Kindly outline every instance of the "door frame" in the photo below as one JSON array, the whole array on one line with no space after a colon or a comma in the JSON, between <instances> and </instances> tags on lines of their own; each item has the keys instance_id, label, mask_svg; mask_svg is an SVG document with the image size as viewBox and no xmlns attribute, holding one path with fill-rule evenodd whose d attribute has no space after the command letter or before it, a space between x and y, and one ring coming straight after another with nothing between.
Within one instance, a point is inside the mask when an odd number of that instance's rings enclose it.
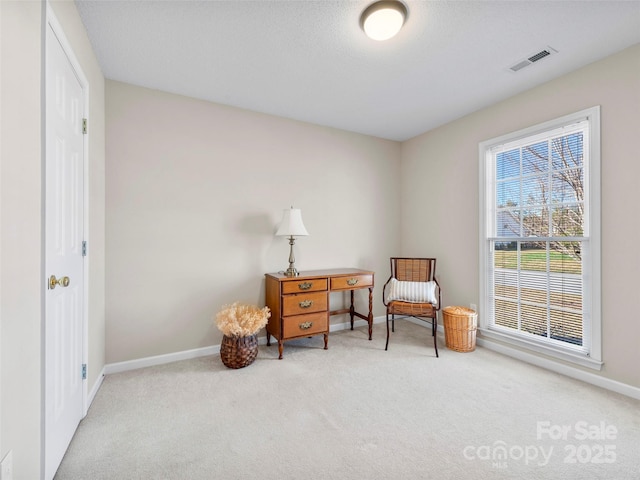
<instances>
[{"instance_id":1,"label":"door frame","mask_svg":"<svg viewBox=\"0 0 640 480\"><path fill-rule=\"evenodd\" d=\"M46 40L48 27L52 29L69 61L72 68L83 90L83 97L84 109L83 118L89 119L89 93L90 85L70 44L50 4L46 1L46 10L42 33L43 37L42 73L43 77L42 118L42 135L44 147L42 151L42 197L43 201L42 216L42 264L43 278L41 294L42 298L42 313L41 348L42 368L41 383L42 387L41 402L42 417L41 422L41 476L45 476L46 442L45 430L46 420L46 381L47 369L45 351L47 319L45 304L45 296L47 292L46 253L47 232L45 227L46 223L46 169L47 165L46 128L46 57L48 45ZM82 363L87 365L87 378L83 380L82 391L82 417L84 418L88 410L88 373L89 369L88 358L89 278L90 251L88 248L83 264L83 280L82 293L83 297L82 318L82 338L81 353ZM84 136L83 147L83 238L89 245L89 142L90 128Z\"/></svg>"}]
</instances>

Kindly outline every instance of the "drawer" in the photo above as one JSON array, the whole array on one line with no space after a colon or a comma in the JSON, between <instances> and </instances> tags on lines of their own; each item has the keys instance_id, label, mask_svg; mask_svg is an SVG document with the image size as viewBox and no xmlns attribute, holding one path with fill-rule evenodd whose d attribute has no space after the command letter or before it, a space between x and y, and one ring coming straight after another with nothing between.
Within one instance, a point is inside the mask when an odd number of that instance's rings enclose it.
<instances>
[{"instance_id":1,"label":"drawer","mask_svg":"<svg viewBox=\"0 0 640 480\"><path fill-rule=\"evenodd\" d=\"M291 295L286 295L282 297L283 301L283 309L282 316L298 315L303 314L325 311L328 311L328 292L323 291L321 292L315 292Z\"/></svg>"},{"instance_id":2,"label":"drawer","mask_svg":"<svg viewBox=\"0 0 640 480\"><path fill-rule=\"evenodd\" d=\"M285 294L299 293L317 291L326 291L328 286L328 278L318 278L320 279L294 280L286 281L282 282L282 293Z\"/></svg>"},{"instance_id":3,"label":"drawer","mask_svg":"<svg viewBox=\"0 0 640 480\"><path fill-rule=\"evenodd\" d=\"M292 316L283 318L283 336L285 339L303 336L310 336L315 334L328 332L329 319L327 311L318 313Z\"/></svg>"},{"instance_id":4,"label":"drawer","mask_svg":"<svg viewBox=\"0 0 640 480\"><path fill-rule=\"evenodd\" d=\"M360 288L373 286L373 274L366 274L364 275L359 275L347 276L335 277L331 278L331 290L348 290Z\"/></svg>"}]
</instances>

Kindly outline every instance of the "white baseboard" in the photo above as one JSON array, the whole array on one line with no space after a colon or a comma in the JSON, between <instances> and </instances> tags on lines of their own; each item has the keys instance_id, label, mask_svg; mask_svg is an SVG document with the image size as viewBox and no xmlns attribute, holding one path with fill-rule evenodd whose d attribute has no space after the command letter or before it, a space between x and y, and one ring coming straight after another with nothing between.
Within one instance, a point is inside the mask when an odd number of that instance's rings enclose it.
<instances>
[{"instance_id":1,"label":"white baseboard","mask_svg":"<svg viewBox=\"0 0 640 480\"><path fill-rule=\"evenodd\" d=\"M215 354L219 353L220 345L195 349L148 357L127 361L108 364L105 367L105 374L110 374L123 372L146 367L159 365L183 360L196 358Z\"/></svg>"},{"instance_id":2,"label":"white baseboard","mask_svg":"<svg viewBox=\"0 0 640 480\"><path fill-rule=\"evenodd\" d=\"M517 359L585 382L596 386L640 400L640 388L620 382L589 372L536 355L502 344L497 343L490 340L477 338L477 345Z\"/></svg>"},{"instance_id":3,"label":"white baseboard","mask_svg":"<svg viewBox=\"0 0 640 480\"><path fill-rule=\"evenodd\" d=\"M640 388L636 387L588 372L510 347L483 339L477 338L477 345L526 362L585 382L615 392L640 400ZM87 398L87 408L90 406L102 382L104 375L116 373L183 360L218 354L220 350L220 345L212 346L116 363L106 365ZM350 321L330 325L330 332L333 332L350 329ZM427 328L430 324L408 317L396 317L396 319L405 318L410 321ZM365 320L359 319L354 322L354 328L368 325ZM386 316L374 317L374 324L386 322ZM259 337L259 345L266 345L266 337ZM438 333L444 333L443 325L438 325Z\"/></svg>"},{"instance_id":4,"label":"white baseboard","mask_svg":"<svg viewBox=\"0 0 640 480\"><path fill-rule=\"evenodd\" d=\"M351 328L350 320L345 322L332 324L330 326L330 332L334 332L343 330L347 330ZM354 328L359 327L367 326L367 321L360 319L354 320ZM379 317L374 317L373 322L374 324L378 323L382 323L386 321L386 319L383 315Z\"/></svg>"},{"instance_id":5,"label":"white baseboard","mask_svg":"<svg viewBox=\"0 0 640 480\"><path fill-rule=\"evenodd\" d=\"M479 346L540 367L590 384L596 386L640 400L640 388L585 371L553 360L513 348L507 345L497 343L487 339L477 338L476 343ZM429 324L406 316L406 320L427 328ZM438 327L438 332L444 333L444 329L441 323Z\"/></svg>"},{"instance_id":6,"label":"white baseboard","mask_svg":"<svg viewBox=\"0 0 640 480\"><path fill-rule=\"evenodd\" d=\"M100 373L96 381L88 394L86 399L84 411L84 415L86 415L96 395L102 384L105 374L105 366Z\"/></svg>"},{"instance_id":7,"label":"white baseboard","mask_svg":"<svg viewBox=\"0 0 640 480\"><path fill-rule=\"evenodd\" d=\"M103 372L104 375L117 373L183 360L218 354L220 351L220 345L214 345L212 346L160 355L121 362L114 363L105 365ZM330 325L330 331L338 331L350 328L350 322L335 324ZM359 319L354 322L354 327L366 326L367 322ZM266 345L266 335L258 339L260 345ZM374 323L385 322L385 317L375 317ZM97 393L98 385L94 388Z\"/></svg>"}]
</instances>

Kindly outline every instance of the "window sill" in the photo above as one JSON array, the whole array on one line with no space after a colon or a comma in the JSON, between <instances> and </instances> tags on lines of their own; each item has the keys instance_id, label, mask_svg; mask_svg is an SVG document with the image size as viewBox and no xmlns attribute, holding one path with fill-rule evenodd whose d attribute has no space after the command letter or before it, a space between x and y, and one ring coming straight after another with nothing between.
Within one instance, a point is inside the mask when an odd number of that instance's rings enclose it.
<instances>
[{"instance_id":1,"label":"window sill","mask_svg":"<svg viewBox=\"0 0 640 480\"><path fill-rule=\"evenodd\" d=\"M566 351L550 346L542 345L538 343L529 341L496 331L482 328L477 329L484 339L491 340L496 340L509 345L527 350L528 352L543 355L567 362L571 364L599 371L602 370L603 362L593 359L586 355Z\"/></svg>"}]
</instances>

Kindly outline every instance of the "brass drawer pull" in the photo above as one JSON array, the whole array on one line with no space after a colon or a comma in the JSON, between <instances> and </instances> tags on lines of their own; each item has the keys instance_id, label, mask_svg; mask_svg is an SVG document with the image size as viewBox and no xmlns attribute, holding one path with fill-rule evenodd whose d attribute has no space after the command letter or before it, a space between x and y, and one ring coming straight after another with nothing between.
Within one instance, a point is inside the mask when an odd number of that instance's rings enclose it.
<instances>
[{"instance_id":1,"label":"brass drawer pull","mask_svg":"<svg viewBox=\"0 0 640 480\"><path fill-rule=\"evenodd\" d=\"M306 330L312 327L313 326L313 322L306 322L299 324L299 326L301 330Z\"/></svg>"},{"instance_id":2,"label":"brass drawer pull","mask_svg":"<svg viewBox=\"0 0 640 480\"><path fill-rule=\"evenodd\" d=\"M358 279L357 278L347 279L347 283L349 286L353 286L356 285L358 283Z\"/></svg>"},{"instance_id":3,"label":"brass drawer pull","mask_svg":"<svg viewBox=\"0 0 640 480\"><path fill-rule=\"evenodd\" d=\"M311 288L313 284L310 282L302 282L304 283L299 283L298 286L300 290L307 290Z\"/></svg>"},{"instance_id":4,"label":"brass drawer pull","mask_svg":"<svg viewBox=\"0 0 640 480\"><path fill-rule=\"evenodd\" d=\"M300 309L301 308L310 308L313 303L313 301L311 300L306 300L299 302Z\"/></svg>"}]
</instances>

